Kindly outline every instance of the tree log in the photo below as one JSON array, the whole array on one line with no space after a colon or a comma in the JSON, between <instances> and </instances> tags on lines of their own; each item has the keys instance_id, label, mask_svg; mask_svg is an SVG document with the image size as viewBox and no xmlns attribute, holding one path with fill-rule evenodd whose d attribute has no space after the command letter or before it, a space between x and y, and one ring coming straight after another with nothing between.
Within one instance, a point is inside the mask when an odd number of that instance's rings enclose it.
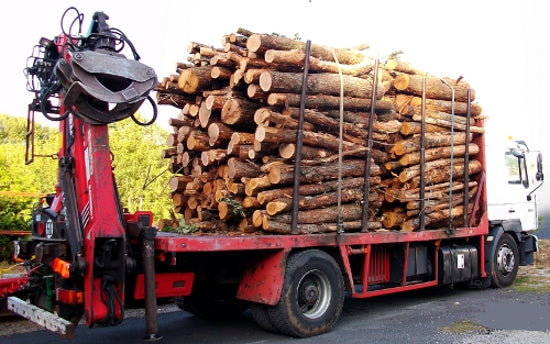
<instances>
[{"instance_id":1,"label":"tree log","mask_svg":"<svg viewBox=\"0 0 550 344\"><path fill-rule=\"evenodd\" d=\"M296 130L271 127L257 126L255 134L255 139L259 142L282 143L295 143L297 132ZM337 152L339 148L339 139L333 135L308 131L304 131L302 136L303 142L306 145L323 148ZM342 143L345 150L362 147L359 145L345 141Z\"/></svg>"},{"instance_id":2,"label":"tree log","mask_svg":"<svg viewBox=\"0 0 550 344\"><path fill-rule=\"evenodd\" d=\"M451 142L454 142L454 145L463 145L466 141L466 134L463 132L454 132L454 138L451 134L431 133L427 133L425 137L426 139L426 148L431 148L441 146L450 146ZM414 137L404 140L395 143L394 147L390 151L398 155L402 155L420 150L420 136L414 136ZM471 139L471 136L468 141L468 143Z\"/></svg>"},{"instance_id":3,"label":"tree log","mask_svg":"<svg viewBox=\"0 0 550 344\"><path fill-rule=\"evenodd\" d=\"M234 132L234 130L230 128L226 125L222 123L218 123L214 122L208 126L208 134L209 140L208 142L211 147L218 147L228 142L231 138Z\"/></svg>"},{"instance_id":4,"label":"tree log","mask_svg":"<svg viewBox=\"0 0 550 344\"><path fill-rule=\"evenodd\" d=\"M411 95L403 94L395 94L395 104L398 112L402 114L411 116L414 114L421 114L421 108L422 98ZM426 98L426 110L440 111L450 113L452 112L453 105L452 101L446 100ZM455 114L466 115L467 111L467 102L454 101L454 110ZM482 107L477 103L471 103L471 116L474 117L480 116L482 112Z\"/></svg>"},{"instance_id":5,"label":"tree log","mask_svg":"<svg viewBox=\"0 0 550 344\"><path fill-rule=\"evenodd\" d=\"M340 97L326 94L308 94L306 97L306 107L310 109L339 109L341 100ZM267 103L272 106L282 106L299 107L301 103L301 95L296 93L276 93L272 92L267 98ZM370 109L372 105L371 99L365 98L343 97L343 105L344 109L349 110L366 111ZM375 104L375 109L380 110L393 110L395 106L392 102L384 100L377 100Z\"/></svg>"},{"instance_id":6,"label":"tree log","mask_svg":"<svg viewBox=\"0 0 550 344\"><path fill-rule=\"evenodd\" d=\"M466 124L460 123L460 121L453 123L449 120L427 116L425 118L425 122L431 124L437 125L441 127L452 128L456 130L466 131ZM484 128L473 125L469 128L471 132L481 134L485 132ZM414 115L412 119L419 122L422 120L421 115ZM456 115L455 120L457 119L458 115L457 117Z\"/></svg>"},{"instance_id":7,"label":"tree log","mask_svg":"<svg viewBox=\"0 0 550 344\"><path fill-rule=\"evenodd\" d=\"M303 73L290 73L274 71L264 71L260 76L259 82L261 89L265 92L301 93L303 78ZM307 92L315 94L326 94L339 96L341 91L340 87L341 81L340 76L336 74L326 73L319 73L317 74L310 74L308 78ZM371 98L373 90L373 83L372 79L366 79L343 75L344 92L344 96L348 97L365 98ZM383 87L378 87L376 98L381 99L384 93Z\"/></svg>"},{"instance_id":8,"label":"tree log","mask_svg":"<svg viewBox=\"0 0 550 344\"><path fill-rule=\"evenodd\" d=\"M402 74L398 74L394 80L393 85L397 90L413 94L418 96L422 96L422 81L423 77L418 75ZM432 77L426 77L426 97L431 99L450 100L452 99L452 89L444 83L440 78ZM456 80L451 80L447 78L442 78L451 84L454 89L454 96L455 101L467 101L467 93L469 86L468 84L462 81L456 82ZM471 100L475 100L475 92L472 88L471 95Z\"/></svg>"},{"instance_id":9,"label":"tree log","mask_svg":"<svg viewBox=\"0 0 550 344\"><path fill-rule=\"evenodd\" d=\"M211 66L202 66L200 67L193 67L183 70L178 80L178 85L179 89L185 93L190 94L195 94L200 90L208 88L212 83L211 71L213 67Z\"/></svg>"},{"instance_id":10,"label":"tree log","mask_svg":"<svg viewBox=\"0 0 550 344\"><path fill-rule=\"evenodd\" d=\"M462 216L464 213L464 207L461 205L454 207L449 211L449 209L443 209L439 211L433 212L426 214L425 219L425 224L428 225L441 221L445 220L449 220L451 217L456 218ZM406 221L400 226L403 231L414 231L420 227L420 217L413 217Z\"/></svg>"},{"instance_id":11,"label":"tree log","mask_svg":"<svg viewBox=\"0 0 550 344\"><path fill-rule=\"evenodd\" d=\"M445 166L444 168L431 170L429 174L425 176L425 183L439 183L444 181L448 181L450 176L450 166ZM476 160L470 160L468 167L468 171L469 175L473 175L477 173L481 172L482 168L481 163ZM453 164L453 178L461 178L464 174L464 164ZM409 185L412 187L417 187L420 182L420 176L418 176L409 181Z\"/></svg>"},{"instance_id":12,"label":"tree log","mask_svg":"<svg viewBox=\"0 0 550 344\"><path fill-rule=\"evenodd\" d=\"M298 203L300 211L306 210L310 210L319 208L323 208L337 204L338 200L338 192L334 191L329 193L320 193L313 196L300 196ZM292 198L288 198L278 198L267 203L265 208L268 215L272 216L281 213L292 210L293 201ZM346 203L354 201L359 201L363 199L363 191L359 188L348 188L342 189L341 196L341 202ZM379 198L377 193L371 192L369 195L369 201L377 201Z\"/></svg>"},{"instance_id":13,"label":"tree log","mask_svg":"<svg viewBox=\"0 0 550 344\"><path fill-rule=\"evenodd\" d=\"M421 122L402 122L401 124L400 133L406 136L408 136L421 133ZM426 126L426 133L445 133L449 132L449 129L444 127L427 123Z\"/></svg>"},{"instance_id":14,"label":"tree log","mask_svg":"<svg viewBox=\"0 0 550 344\"><path fill-rule=\"evenodd\" d=\"M437 147L425 150L425 157L426 161L430 161L442 158L446 158L450 157L452 152L454 157L460 157L465 155L466 149L464 145L455 145L451 151L451 146L447 146ZM412 152L403 155L399 160L399 164L402 166L408 166L412 165L419 164L421 156L420 152ZM468 151L470 155L476 155L479 151L479 146L471 142L468 146Z\"/></svg>"},{"instance_id":15,"label":"tree log","mask_svg":"<svg viewBox=\"0 0 550 344\"><path fill-rule=\"evenodd\" d=\"M454 191L459 191L464 189L464 183L460 182L453 182L452 184L449 182L442 182L425 188L425 198L428 199L444 200L448 200L449 191L452 189ZM397 197L403 202L408 201L418 201L420 198L420 193L418 187L413 189L405 190L399 190ZM477 186L477 182L473 181L469 183L469 187L473 187Z\"/></svg>"},{"instance_id":16,"label":"tree log","mask_svg":"<svg viewBox=\"0 0 550 344\"><path fill-rule=\"evenodd\" d=\"M310 56L309 61L309 67L311 71L320 72L338 73L341 71L344 75L359 76L369 74L373 69L373 64L364 60L359 64L348 65L344 64L340 64L330 61L322 60L313 56ZM264 54L265 61L276 65L280 68L284 66L288 68L298 68L303 69L305 65L305 52L296 50L281 50L269 49Z\"/></svg>"},{"instance_id":17,"label":"tree log","mask_svg":"<svg viewBox=\"0 0 550 344\"><path fill-rule=\"evenodd\" d=\"M261 104L250 102L243 99L235 98L226 101L222 109L221 114L221 119L223 123L230 125L239 125L250 126L253 121L255 111L260 108Z\"/></svg>"},{"instance_id":18,"label":"tree log","mask_svg":"<svg viewBox=\"0 0 550 344\"><path fill-rule=\"evenodd\" d=\"M309 166L301 166L300 182L309 184L321 182L325 180L336 179L338 176L338 164L325 164L327 165ZM294 166L286 165L282 166L273 166L269 171L269 179L272 184L288 184L294 180ZM358 177L364 175L364 161L360 160L343 160L341 172L343 177ZM372 163L370 174L372 176L377 176L380 172L380 167Z\"/></svg>"},{"instance_id":19,"label":"tree log","mask_svg":"<svg viewBox=\"0 0 550 344\"><path fill-rule=\"evenodd\" d=\"M247 177L251 178L259 176L262 173L259 167L251 162L247 161L243 161L236 158L230 158L227 164L229 169L228 172L228 178L233 179L239 180L243 177Z\"/></svg>"},{"instance_id":20,"label":"tree log","mask_svg":"<svg viewBox=\"0 0 550 344\"><path fill-rule=\"evenodd\" d=\"M338 224L334 223L325 223L321 224L297 224L297 230L298 234L310 234L321 233L336 232L338 229ZM287 223L284 223L272 221L268 221L268 228L263 230L271 232L282 234L291 234L291 225ZM361 221L348 221L342 223L342 229L347 232L362 229L362 225ZM377 230L382 228L382 224L379 222L368 222L367 228L371 231Z\"/></svg>"},{"instance_id":21,"label":"tree log","mask_svg":"<svg viewBox=\"0 0 550 344\"><path fill-rule=\"evenodd\" d=\"M284 50L292 50L305 51L306 46L305 42L290 39L283 36L263 34L252 34L247 40L246 46L249 51L254 52L264 52L269 49ZM358 64L364 61L365 56L361 51L352 49L336 49L315 44L311 44L310 51L311 56L315 57L322 60L331 61L335 61L334 56L335 54L340 64Z\"/></svg>"}]
</instances>

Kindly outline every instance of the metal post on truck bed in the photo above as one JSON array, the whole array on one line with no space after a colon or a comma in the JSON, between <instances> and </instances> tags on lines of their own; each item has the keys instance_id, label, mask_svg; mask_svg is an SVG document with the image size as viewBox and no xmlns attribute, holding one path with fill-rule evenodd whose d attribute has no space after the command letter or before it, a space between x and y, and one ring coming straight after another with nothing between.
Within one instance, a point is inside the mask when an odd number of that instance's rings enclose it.
<instances>
[{"instance_id":1,"label":"metal post on truck bed","mask_svg":"<svg viewBox=\"0 0 550 344\"><path fill-rule=\"evenodd\" d=\"M162 338L158 333L159 331L157 317L157 312L156 291L154 241L156 234L156 228L152 227L147 227L143 232L143 248L142 252L143 258L144 287L145 295L145 310L146 332L145 340L152 341L159 340Z\"/></svg>"},{"instance_id":2,"label":"metal post on truck bed","mask_svg":"<svg viewBox=\"0 0 550 344\"><path fill-rule=\"evenodd\" d=\"M449 234L454 233L453 218L452 210L453 204L452 200L453 190L453 168L454 162L453 164L454 156L454 131L455 109L455 89L450 83L443 79L440 79L444 84L448 86L451 90L452 97L451 102L451 140L450 144L451 148L450 153L450 174L449 201L450 199L449 208L449 226L448 230ZM465 166L465 170L469 167ZM469 139L466 140L468 143Z\"/></svg>"},{"instance_id":3,"label":"metal post on truck bed","mask_svg":"<svg viewBox=\"0 0 550 344\"><path fill-rule=\"evenodd\" d=\"M297 132L294 174L292 209L292 215L291 234L298 234L298 204L301 169L301 161L303 141L303 127L305 107L307 92L307 88L311 43L310 39L306 41L306 47L303 76L299 118Z\"/></svg>"},{"instance_id":4,"label":"metal post on truck bed","mask_svg":"<svg viewBox=\"0 0 550 344\"><path fill-rule=\"evenodd\" d=\"M369 191L370 189L370 174L371 164L372 148L373 142L372 142L374 119L375 115L376 98L378 82L378 75L379 61L377 58L375 61L374 68L373 85L371 101L371 109L370 113L368 130L367 141L367 146L368 148L366 153L364 175L363 199L362 216L362 227L361 232L368 232L369 225L368 224Z\"/></svg>"},{"instance_id":5,"label":"metal post on truck bed","mask_svg":"<svg viewBox=\"0 0 550 344\"><path fill-rule=\"evenodd\" d=\"M425 172L425 162L426 140L426 79L424 76L422 79L422 87L421 110L421 135L420 158L420 177L419 206L420 211L419 214L419 231L425 231L425 185L426 181Z\"/></svg>"},{"instance_id":6,"label":"metal post on truck bed","mask_svg":"<svg viewBox=\"0 0 550 344\"><path fill-rule=\"evenodd\" d=\"M463 225L466 226L468 225L468 219L469 197L469 183L470 179L469 172L469 157L470 159L469 150L469 140L466 140L465 144L464 167L464 195L463 204L464 210L463 221ZM470 136L470 130L471 122L470 124L471 116L471 88L468 88L467 93L467 102L466 125L466 137L469 138Z\"/></svg>"}]
</instances>

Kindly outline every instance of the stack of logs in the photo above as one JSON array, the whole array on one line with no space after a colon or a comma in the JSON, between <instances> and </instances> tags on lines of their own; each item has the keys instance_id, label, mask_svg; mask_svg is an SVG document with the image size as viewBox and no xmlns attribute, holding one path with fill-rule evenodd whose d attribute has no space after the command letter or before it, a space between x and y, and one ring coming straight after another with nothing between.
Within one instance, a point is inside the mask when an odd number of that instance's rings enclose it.
<instances>
[{"instance_id":1,"label":"stack of logs","mask_svg":"<svg viewBox=\"0 0 550 344\"><path fill-rule=\"evenodd\" d=\"M237 33L224 36L222 49L195 43L190 43L188 62L178 63L174 74L164 78L156 87L157 102L181 109L169 122L173 128L162 156L167 159L173 176L169 181L175 212L182 214L187 223L194 223L201 232L290 233L314 233L343 231L419 230L419 213L424 212L426 229L448 226L452 218L455 225L462 225L464 192L472 199L478 190L476 174L481 171L481 163L474 158L479 148L472 140L482 133L481 106L471 102L469 136L467 130L468 91L472 101L476 93L463 81L429 76L392 56L378 65L378 84L374 87L374 61L363 54L364 48L340 49L311 44L303 123L297 228L291 232L293 201L294 172L306 43L275 35L258 34L240 28ZM420 175L423 78L425 81L425 176ZM370 155L367 225L362 224L365 160ZM372 148L368 154L369 121L374 88L376 101L372 130ZM464 186L465 150L471 155L467 168L472 179ZM424 178L424 202L420 202L421 178Z\"/></svg>"}]
</instances>

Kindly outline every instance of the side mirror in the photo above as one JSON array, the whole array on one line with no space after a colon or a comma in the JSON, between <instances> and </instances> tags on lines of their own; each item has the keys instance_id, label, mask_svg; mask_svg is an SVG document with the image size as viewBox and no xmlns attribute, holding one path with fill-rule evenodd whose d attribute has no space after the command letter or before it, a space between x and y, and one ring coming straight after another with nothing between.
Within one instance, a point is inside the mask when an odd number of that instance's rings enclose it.
<instances>
[{"instance_id":1,"label":"side mirror","mask_svg":"<svg viewBox=\"0 0 550 344\"><path fill-rule=\"evenodd\" d=\"M543 167L542 159L542 155L540 152L537 157L537 167L536 180L538 181L542 181L544 180Z\"/></svg>"}]
</instances>

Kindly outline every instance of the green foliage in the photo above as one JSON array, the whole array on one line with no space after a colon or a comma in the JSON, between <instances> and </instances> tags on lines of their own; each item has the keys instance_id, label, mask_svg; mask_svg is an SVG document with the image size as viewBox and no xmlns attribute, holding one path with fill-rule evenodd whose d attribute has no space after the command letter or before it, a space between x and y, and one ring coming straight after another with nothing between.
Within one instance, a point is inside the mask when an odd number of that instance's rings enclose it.
<instances>
[{"instance_id":1,"label":"green foliage","mask_svg":"<svg viewBox=\"0 0 550 344\"><path fill-rule=\"evenodd\" d=\"M5 192L0 195L0 229L7 230L28 230L29 226L32 204L38 200L33 197L23 197L15 196L20 192L29 192L39 194L43 194L54 191L57 161L50 158L37 158L33 164L25 165L25 147L26 119L4 115L0 115L0 192ZM35 130L35 154L51 155L56 153L58 142L57 130L36 124ZM15 238L7 236L0 236L0 261L8 259L12 256L12 249L11 241Z\"/></svg>"},{"instance_id":2,"label":"green foliage","mask_svg":"<svg viewBox=\"0 0 550 344\"><path fill-rule=\"evenodd\" d=\"M55 184L56 176L57 161L51 158L36 158L34 163L25 166L25 145L26 119L4 115L0 115L0 191L27 192L33 192L42 193L53 192ZM51 156L57 152L58 148L58 130L42 126L37 124L35 128L35 154Z\"/></svg>"},{"instance_id":3,"label":"green foliage","mask_svg":"<svg viewBox=\"0 0 550 344\"><path fill-rule=\"evenodd\" d=\"M167 160L162 158L162 151L165 147L166 138L169 134L158 125L142 126L137 125L130 119L110 124L109 129L111 150L115 157L113 164L116 181L121 200L122 206L133 212L137 210L149 210L153 212L157 220L170 217L169 211L173 206L169 191L166 187L169 176Z\"/></svg>"},{"instance_id":4,"label":"green foliage","mask_svg":"<svg viewBox=\"0 0 550 344\"><path fill-rule=\"evenodd\" d=\"M13 193L28 192L39 194L54 193L57 180L57 160L50 157L58 152L59 134L57 129L35 124L35 154L50 156L45 158L37 157L32 164L25 165L25 145L26 119L0 114L0 229L17 230L28 229L33 202L37 201L37 197L12 197ZM168 162L160 156L168 133L158 125L139 126L130 119L109 125L111 151L115 158L113 165L122 206L132 212L139 210L152 210L156 220L169 217L169 210L173 206L166 184L169 177L167 170ZM11 241L11 239L0 238L0 261L4 258L1 253L6 241Z\"/></svg>"},{"instance_id":5,"label":"green foliage","mask_svg":"<svg viewBox=\"0 0 550 344\"><path fill-rule=\"evenodd\" d=\"M35 201L25 197L0 197L0 229L23 230L29 230L30 214L29 210L32 206L32 204ZM13 247L12 242L16 237L4 236L0 236L0 262L10 260L13 254Z\"/></svg>"},{"instance_id":6,"label":"green foliage","mask_svg":"<svg viewBox=\"0 0 550 344\"><path fill-rule=\"evenodd\" d=\"M174 228L168 225L164 226L161 230L161 231L181 234L190 234L197 231L198 229L197 225L194 223L187 224L184 218L181 218L178 223L178 227Z\"/></svg>"},{"instance_id":7,"label":"green foliage","mask_svg":"<svg viewBox=\"0 0 550 344\"><path fill-rule=\"evenodd\" d=\"M232 210L233 215L238 216L244 218L247 216L244 211L244 209L241 202L239 202L235 200L231 197L223 197L218 200L218 202L225 202Z\"/></svg>"}]
</instances>

